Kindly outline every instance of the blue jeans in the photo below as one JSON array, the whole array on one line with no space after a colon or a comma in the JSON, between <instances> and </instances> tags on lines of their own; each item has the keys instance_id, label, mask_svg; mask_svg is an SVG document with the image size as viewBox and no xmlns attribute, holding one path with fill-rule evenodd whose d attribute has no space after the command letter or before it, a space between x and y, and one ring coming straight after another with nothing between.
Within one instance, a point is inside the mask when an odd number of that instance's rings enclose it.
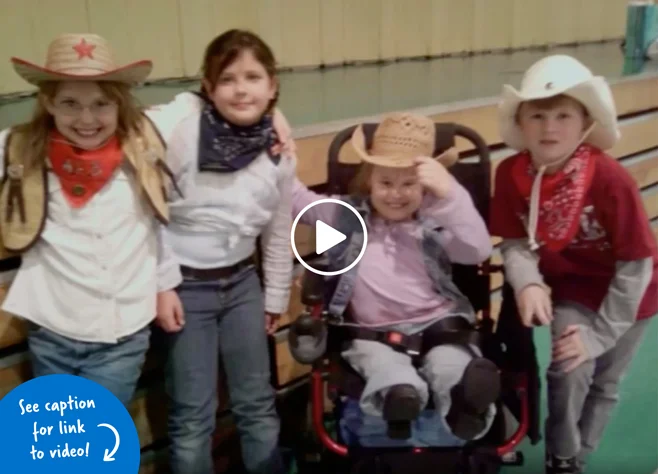
<instances>
[{"instance_id":1,"label":"blue jeans","mask_svg":"<svg viewBox=\"0 0 658 474\"><path fill-rule=\"evenodd\" d=\"M145 327L134 334L120 339L117 343L97 343L78 341L55 333L43 327L30 323L28 333L28 343L34 377L55 374L69 374L79 376L94 381L107 389L127 407L132 400L138 380L141 374L150 341L150 326Z\"/></svg>"},{"instance_id":2,"label":"blue jeans","mask_svg":"<svg viewBox=\"0 0 658 474\"><path fill-rule=\"evenodd\" d=\"M217 394L219 362L221 357L227 382L233 415L240 438L244 465L249 473L277 473L283 470L278 445L280 424L275 405L275 393L270 383L270 371L269 354L265 327L263 294L255 267L250 266L225 279L210 281L185 280L178 290L186 316L186 323L182 330L169 336L170 346L167 368L167 389L170 399L169 434L171 441L171 467L174 474L214 474L211 440L214 431L218 400Z\"/></svg>"}]
</instances>

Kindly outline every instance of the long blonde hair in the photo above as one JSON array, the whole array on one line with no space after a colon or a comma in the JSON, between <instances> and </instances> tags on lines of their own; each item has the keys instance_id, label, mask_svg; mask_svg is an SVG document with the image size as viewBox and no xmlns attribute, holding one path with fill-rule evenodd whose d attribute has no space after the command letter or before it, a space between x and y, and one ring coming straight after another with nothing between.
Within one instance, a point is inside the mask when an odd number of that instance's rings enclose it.
<instances>
[{"instance_id":1,"label":"long blonde hair","mask_svg":"<svg viewBox=\"0 0 658 474\"><path fill-rule=\"evenodd\" d=\"M46 156L49 133L55 126L53 117L46 108L47 101L52 100L56 95L59 82L45 82L40 85L37 95L37 101L32 118L29 122L16 126L15 130L28 138L24 144L25 148L21 150L24 166L28 169L41 165ZM123 82L97 82L107 99L118 104L118 122L117 135L122 144L132 133L141 133L141 109L131 92L130 86Z\"/></svg>"}]
</instances>

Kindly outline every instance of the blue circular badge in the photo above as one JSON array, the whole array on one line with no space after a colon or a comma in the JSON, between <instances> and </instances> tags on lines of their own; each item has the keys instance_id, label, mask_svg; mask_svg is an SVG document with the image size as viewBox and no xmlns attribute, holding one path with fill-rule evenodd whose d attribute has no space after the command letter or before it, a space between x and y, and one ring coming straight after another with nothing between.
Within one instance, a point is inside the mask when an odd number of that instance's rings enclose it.
<instances>
[{"instance_id":1,"label":"blue circular badge","mask_svg":"<svg viewBox=\"0 0 658 474\"><path fill-rule=\"evenodd\" d=\"M140 445L137 431L131 416L121 402L108 390L95 382L72 375L49 375L30 380L17 387L0 400L0 418L2 425L0 432L0 457L2 461L3 471L27 474L47 472L73 474L92 472L96 474L110 473L133 474L138 473L140 461Z\"/></svg>"}]
</instances>

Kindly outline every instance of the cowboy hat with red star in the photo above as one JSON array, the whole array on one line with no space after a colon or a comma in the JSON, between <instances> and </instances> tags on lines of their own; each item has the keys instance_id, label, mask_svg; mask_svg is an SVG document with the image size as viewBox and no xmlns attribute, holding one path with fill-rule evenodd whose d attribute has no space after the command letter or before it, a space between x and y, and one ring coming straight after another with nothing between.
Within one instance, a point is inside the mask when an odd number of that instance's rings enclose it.
<instances>
[{"instance_id":1,"label":"cowboy hat with red star","mask_svg":"<svg viewBox=\"0 0 658 474\"><path fill-rule=\"evenodd\" d=\"M106 40L98 35L82 33L84 34L64 34L57 37L50 43L46 56L45 66L40 66L12 56L11 61L15 71L30 84L37 85L46 81L78 80L85 81L109 81L136 84L143 82L152 71L152 62L148 60L142 60L121 66L115 62L113 51Z\"/></svg>"}]
</instances>

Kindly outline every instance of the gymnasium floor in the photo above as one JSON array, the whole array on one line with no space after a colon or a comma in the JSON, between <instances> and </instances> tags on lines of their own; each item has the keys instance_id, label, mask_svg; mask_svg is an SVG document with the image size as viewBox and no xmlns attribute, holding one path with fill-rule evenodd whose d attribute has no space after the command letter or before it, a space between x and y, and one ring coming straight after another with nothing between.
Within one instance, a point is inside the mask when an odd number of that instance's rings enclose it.
<instances>
[{"instance_id":1,"label":"gymnasium floor","mask_svg":"<svg viewBox=\"0 0 658 474\"><path fill-rule=\"evenodd\" d=\"M609 425L599 450L591 459L587 474L655 474L658 470L658 321L653 321L649 327L642 345L632 364L629 372L620 389L620 403ZM503 474L542 473L544 447L541 443L536 446L523 445L522 449L526 458L525 468L511 467L503 470ZM536 342L542 370L545 371L550 351L549 333L544 328L536 331ZM542 417L546 412L546 401L544 396L542 407Z\"/></svg>"},{"instance_id":2,"label":"gymnasium floor","mask_svg":"<svg viewBox=\"0 0 658 474\"><path fill-rule=\"evenodd\" d=\"M403 108L423 107L498 95L503 83L519 84L524 68L548 52L534 51L505 55L499 54L428 61L410 61L391 64L285 73L281 75L282 90L280 106L294 127L298 129L326 122L366 116ZM649 474L658 472L658 323L654 321L621 389L621 403L610 424L599 451L592 459L589 473L598 474L618 473ZM624 61L617 43L551 50L571 54L586 62L596 72L612 80L635 73L658 73L658 60L640 67ZM180 91L198 88L198 82L173 82L169 84L151 85L137 90L137 96L143 104L165 103ZM20 98L9 101L0 98L0 129L27 119L32 105L32 98ZM523 445L527 463L524 468L508 468L504 473L542 473L543 444L533 447ZM548 333L544 330L537 330L537 341L543 369L550 351Z\"/></svg>"}]
</instances>

